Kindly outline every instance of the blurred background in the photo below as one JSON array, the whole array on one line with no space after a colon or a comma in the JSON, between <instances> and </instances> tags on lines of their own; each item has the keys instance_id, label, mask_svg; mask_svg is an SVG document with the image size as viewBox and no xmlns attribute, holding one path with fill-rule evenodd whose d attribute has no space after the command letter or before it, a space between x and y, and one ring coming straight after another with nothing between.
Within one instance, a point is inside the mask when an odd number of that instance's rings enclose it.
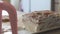
<instances>
[{"instance_id":1,"label":"blurred background","mask_svg":"<svg viewBox=\"0 0 60 34\"><path fill-rule=\"evenodd\" d=\"M25 26L22 22L22 15L27 14L25 13L30 13L35 11L48 10L54 11L60 13L60 0L0 0L1 1L5 1L12 4L16 9L17 13L18 17L17 15L18 19L18 27L19 31L22 30L26 29L25 28ZM9 14L4 10L3 9L2 16L3 14L3 19L5 19L9 22L5 22L4 20L2 27L3 25L3 28L4 34L10 33L12 33L7 31L11 31L11 29L8 16ZM35 30L34 29L34 31L35 31Z\"/></svg>"},{"instance_id":2,"label":"blurred background","mask_svg":"<svg viewBox=\"0 0 60 34\"><path fill-rule=\"evenodd\" d=\"M29 12L42 10L54 10L52 11L56 10L54 11L59 11L60 1L59 3L60 0L2 0L2 1L6 1L10 3L15 7L17 11ZM1 0L0 0L0 1L1 1Z\"/></svg>"}]
</instances>

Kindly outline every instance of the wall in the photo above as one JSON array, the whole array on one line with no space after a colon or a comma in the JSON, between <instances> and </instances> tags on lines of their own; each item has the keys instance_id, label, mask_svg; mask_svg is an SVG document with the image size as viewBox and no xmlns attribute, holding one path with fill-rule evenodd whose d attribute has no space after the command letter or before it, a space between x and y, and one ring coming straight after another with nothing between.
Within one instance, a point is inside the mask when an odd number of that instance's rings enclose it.
<instances>
[{"instance_id":1,"label":"wall","mask_svg":"<svg viewBox=\"0 0 60 34\"><path fill-rule=\"evenodd\" d=\"M29 0L22 0L22 7L24 11L24 12L28 12L29 10Z\"/></svg>"},{"instance_id":2,"label":"wall","mask_svg":"<svg viewBox=\"0 0 60 34\"><path fill-rule=\"evenodd\" d=\"M50 10L51 8L51 0L31 0L31 11L40 10Z\"/></svg>"},{"instance_id":3,"label":"wall","mask_svg":"<svg viewBox=\"0 0 60 34\"><path fill-rule=\"evenodd\" d=\"M31 6L31 11L43 10L50 10L51 8L51 0L31 0ZM28 0L22 0L23 6L24 11L27 12L29 11L29 3L30 1Z\"/></svg>"},{"instance_id":4,"label":"wall","mask_svg":"<svg viewBox=\"0 0 60 34\"><path fill-rule=\"evenodd\" d=\"M19 10L19 0L11 0L11 4L17 9L15 10Z\"/></svg>"}]
</instances>

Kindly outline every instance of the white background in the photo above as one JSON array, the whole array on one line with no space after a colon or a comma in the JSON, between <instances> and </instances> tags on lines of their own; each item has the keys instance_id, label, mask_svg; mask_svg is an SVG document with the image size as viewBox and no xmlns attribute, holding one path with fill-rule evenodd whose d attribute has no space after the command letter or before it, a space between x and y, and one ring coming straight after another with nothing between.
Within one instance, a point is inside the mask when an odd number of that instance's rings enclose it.
<instances>
[{"instance_id":1,"label":"white background","mask_svg":"<svg viewBox=\"0 0 60 34\"><path fill-rule=\"evenodd\" d=\"M31 6L31 11L35 11L38 10L36 11L41 10L50 10L51 8L51 0L31 0ZM29 12L29 3L30 1L28 0L22 0L23 8L25 12Z\"/></svg>"}]
</instances>

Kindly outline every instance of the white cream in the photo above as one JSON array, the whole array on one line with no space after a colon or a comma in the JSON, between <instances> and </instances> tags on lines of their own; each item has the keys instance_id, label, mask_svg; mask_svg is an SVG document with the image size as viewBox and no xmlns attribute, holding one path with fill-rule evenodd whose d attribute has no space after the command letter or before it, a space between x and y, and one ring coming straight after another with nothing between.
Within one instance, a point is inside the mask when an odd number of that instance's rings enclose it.
<instances>
[{"instance_id":1,"label":"white cream","mask_svg":"<svg viewBox=\"0 0 60 34\"><path fill-rule=\"evenodd\" d=\"M3 16L6 15L8 16L9 15L7 11L3 10L2 9L2 14Z\"/></svg>"}]
</instances>

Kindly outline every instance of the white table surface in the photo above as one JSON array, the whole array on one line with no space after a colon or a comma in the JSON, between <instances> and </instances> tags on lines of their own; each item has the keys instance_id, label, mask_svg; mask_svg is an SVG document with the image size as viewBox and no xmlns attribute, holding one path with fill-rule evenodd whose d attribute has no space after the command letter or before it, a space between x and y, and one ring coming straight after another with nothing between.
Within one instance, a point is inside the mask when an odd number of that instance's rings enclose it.
<instances>
[{"instance_id":1,"label":"white table surface","mask_svg":"<svg viewBox=\"0 0 60 34\"><path fill-rule=\"evenodd\" d=\"M18 31L18 34L32 34L32 33L25 30L20 30L22 31ZM12 34L12 32L6 32L3 34Z\"/></svg>"}]
</instances>

